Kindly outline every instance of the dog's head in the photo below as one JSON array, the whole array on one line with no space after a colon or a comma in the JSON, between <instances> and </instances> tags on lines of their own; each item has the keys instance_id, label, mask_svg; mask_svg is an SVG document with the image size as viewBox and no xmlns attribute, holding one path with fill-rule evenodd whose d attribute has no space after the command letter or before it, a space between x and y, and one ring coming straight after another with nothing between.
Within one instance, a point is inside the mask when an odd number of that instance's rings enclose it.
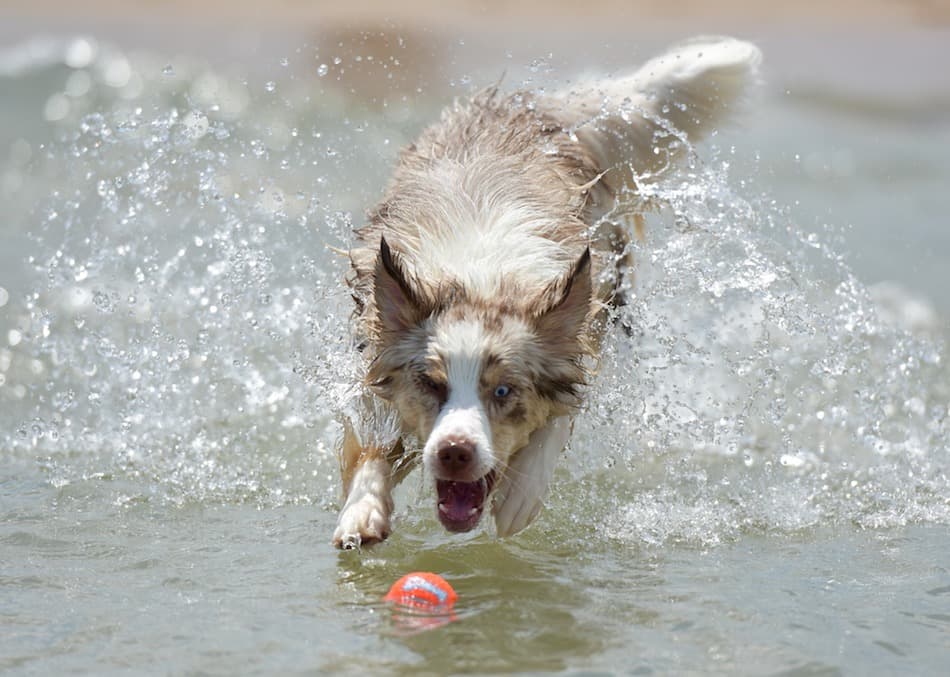
<instances>
[{"instance_id":1,"label":"dog's head","mask_svg":"<svg viewBox=\"0 0 950 677\"><path fill-rule=\"evenodd\" d=\"M370 387L397 408L405 424L424 442L423 463L436 481L440 522L451 531L468 531L478 523L496 478L505 471L512 455L527 444L529 436L553 414L562 414L575 405L585 377L584 363L592 290L590 253L586 250L568 273L535 291L512 288L489 301L452 282L429 288L413 277L411 265L392 251L382 238L375 270L374 295L378 324L378 350L369 372Z\"/></svg>"}]
</instances>

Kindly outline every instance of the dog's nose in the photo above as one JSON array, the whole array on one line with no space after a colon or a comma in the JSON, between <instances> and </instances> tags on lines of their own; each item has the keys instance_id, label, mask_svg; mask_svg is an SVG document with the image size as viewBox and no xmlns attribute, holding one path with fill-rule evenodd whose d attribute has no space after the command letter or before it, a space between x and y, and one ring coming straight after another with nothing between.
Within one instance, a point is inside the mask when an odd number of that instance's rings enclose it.
<instances>
[{"instance_id":1,"label":"dog's nose","mask_svg":"<svg viewBox=\"0 0 950 677\"><path fill-rule=\"evenodd\" d=\"M446 438L439 447L437 454L439 462L445 472L452 474L464 473L472 464L475 457L475 445L470 441L462 439L452 438Z\"/></svg>"}]
</instances>

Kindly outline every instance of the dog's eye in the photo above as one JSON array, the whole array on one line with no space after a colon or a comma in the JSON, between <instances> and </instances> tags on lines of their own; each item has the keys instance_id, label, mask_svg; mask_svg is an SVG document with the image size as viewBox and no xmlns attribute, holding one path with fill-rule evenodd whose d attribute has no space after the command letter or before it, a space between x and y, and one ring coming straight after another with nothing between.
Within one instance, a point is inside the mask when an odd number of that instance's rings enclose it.
<instances>
[{"instance_id":1,"label":"dog's eye","mask_svg":"<svg viewBox=\"0 0 950 677\"><path fill-rule=\"evenodd\" d=\"M504 399L510 395L512 391L511 387L505 384L500 384L493 390L493 396L497 399Z\"/></svg>"},{"instance_id":2,"label":"dog's eye","mask_svg":"<svg viewBox=\"0 0 950 677\"><path fill-rule=\"evenodd\" d=\"M418 378L420 384L422 388L438 399L440 402L444 402L447 396L447 388L446 384L439 382L435 380L427 374L420 374Z\"/></svg>"}]
</instances>

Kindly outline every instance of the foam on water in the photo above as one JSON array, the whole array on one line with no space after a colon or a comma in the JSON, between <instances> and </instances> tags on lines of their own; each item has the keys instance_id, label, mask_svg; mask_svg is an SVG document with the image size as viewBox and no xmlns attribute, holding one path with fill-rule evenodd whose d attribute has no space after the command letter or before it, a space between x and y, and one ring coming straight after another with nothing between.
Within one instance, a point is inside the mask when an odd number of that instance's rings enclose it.
<instances>
[{"instance_id":1,"label":"foam on water","mask_svg":"<svg viewBox=\"0 0 950 677\"><path fill-rule=\"evenodd\" d=\"M344 95L329 85L316 96L294 78L253 85L198 64L125 54L87 41L67 45L61 58L32 63L62 76L65 84L44 109L62 140L35 154L32 179L47 190L31 223L30 294L7 301L0 365L4 425L0 445L6 458L37 464L54 486L93 481L112 486L116 503L156 500L176 503L254 501L263 506L313 502L332 512L338 497L333 412L351 399L358 366L348 338L349 297L339 281L346 262L327 247L345 247L355 216L376 197L398 133L384 115L365 114L359 124L349 123ZM710 545L750 530L785 531L845 523L869 527L950 520L950 389L944 349L937 339L886 321L836 249L833 232L807 233L767 196L751 195L731 168L732 150L714 149L692 157L684 174L646 189L661 208L634 252L638 275L622 320L633 332L612 331L552 499L552 510L607 537L635 543L689 542ZM329 66L317 56L311 67L324 83Z\"/></svg>"}]
</instances>

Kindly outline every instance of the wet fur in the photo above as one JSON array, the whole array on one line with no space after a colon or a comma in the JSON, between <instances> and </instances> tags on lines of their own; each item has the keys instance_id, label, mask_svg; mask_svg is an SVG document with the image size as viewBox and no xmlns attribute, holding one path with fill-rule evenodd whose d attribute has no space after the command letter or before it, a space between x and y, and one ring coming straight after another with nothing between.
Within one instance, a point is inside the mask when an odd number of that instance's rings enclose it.
<instances>
[{"instance_id":1,"label":"wet fur","mask_svg":"<svg viewBox=\"0 0 950 677\"><path fill-rule=\"evenodd\" d=\"M438 478L468 482L498 474L493 510L499 535L514 534L536 518L557 457L570 435L570 418L579 408L611 306L624 302L618 293L627 266L628 229L604 219L621 193L634 195L637 184L670 170L688 148L728 115L755 72L760 56L754 46L730 39L704 39L675 48L627 78L578 84L574 89L541 98L526 91L503 95L496 86L453 105L402 154L383 199L356 234L348 280L356 304L355 329L367 366L365 393L357 412L347 415L340 465L347 497L333 541L342 548L384 539L389 534L393 468L403 468L403 445L414 439L422 448L424 465ZM471 445L477 457L456 476L445 467L439 450L457 444Z\"/></svg>"}]
</instances>

